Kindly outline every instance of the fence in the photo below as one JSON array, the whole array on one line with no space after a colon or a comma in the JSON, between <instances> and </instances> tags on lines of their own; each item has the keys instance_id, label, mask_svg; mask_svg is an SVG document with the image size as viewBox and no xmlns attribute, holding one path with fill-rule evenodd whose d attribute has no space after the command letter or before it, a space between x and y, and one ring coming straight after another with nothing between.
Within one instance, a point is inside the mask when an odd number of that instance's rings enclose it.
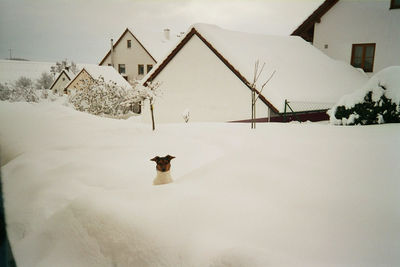
<instances>
[{"instance_id":1,"label":"fence","mask_svg":"<svg viewBox=\"0 0 400 267\"><path fill-rule=\"evenodd\" d=\"M317 102L293 101L289 101L285 98L285 104L284 111L281 119L285 122L296 120L294 121L304 121L308 120L313 121L327 120L329 117L325 112L335 104L331 103Z\"/></svg>"}]
</instances>

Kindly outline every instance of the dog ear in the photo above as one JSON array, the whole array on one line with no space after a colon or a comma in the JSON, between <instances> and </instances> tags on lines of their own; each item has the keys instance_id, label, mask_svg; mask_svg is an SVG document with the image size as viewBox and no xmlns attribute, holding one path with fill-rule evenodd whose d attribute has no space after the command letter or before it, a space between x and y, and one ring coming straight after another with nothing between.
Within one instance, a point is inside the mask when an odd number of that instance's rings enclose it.
<instances>
[{"instance_id":1,"label":"dog ear","mask_svg":"<svg viewBox=\"0 0 400 267\"><path fill-rule=\"evenodd\" d=\"M166 157L169 161L175 158L174 156L168 155Z\"/></svg>"},{"instance_id":2,"label":"dog ear","mask_svg":"<svg viewBox=\"0 0 400 267\"><path fill-rule=\"evenodd\" d=\"M149 161L153 161L157 162L160 158L161 157L157 156L153 158Z\"/></svg>"}]
</instances>

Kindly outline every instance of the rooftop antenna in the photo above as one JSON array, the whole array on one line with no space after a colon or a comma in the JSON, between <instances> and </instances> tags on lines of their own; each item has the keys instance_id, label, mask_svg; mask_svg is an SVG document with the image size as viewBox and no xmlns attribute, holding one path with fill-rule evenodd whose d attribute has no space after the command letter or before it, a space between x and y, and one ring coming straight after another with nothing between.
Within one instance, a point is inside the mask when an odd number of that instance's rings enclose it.
<instances>
[{"instance_id":1,"label":"rooftop antenna","mask_svg":"<svg viewBox=\"0 0 400 267\"><path fill-rule=\"evenodd\" d=\"M9 58L11 61L12 57L12 49L10 48L9 50L8 48L10 56Z\"/></svg>"}]
</instances>

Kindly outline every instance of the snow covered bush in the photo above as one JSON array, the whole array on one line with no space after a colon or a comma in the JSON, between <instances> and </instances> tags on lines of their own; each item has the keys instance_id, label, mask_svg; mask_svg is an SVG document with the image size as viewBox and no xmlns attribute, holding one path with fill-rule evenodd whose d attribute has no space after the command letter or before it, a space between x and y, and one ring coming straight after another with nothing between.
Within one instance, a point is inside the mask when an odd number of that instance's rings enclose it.
<instances>
[{"instance_id":1,"label":"snow covered bush","mask_svg":"<svg viewBox=\"0 0 400 267\"><path fill-rule=\"evenodd\" d=\"M39 97L37 91L33 86L33 84L31 80L25 77L20 77L15 83L0 85L0 100L4 101L17 102L39 102Z\"/></svg>"},{"instance_id":2,"label":"snow covered bush","mask_svg":"<svg viewBox=\"0 0 400 267\"><path fill-rule=\"evenodd\" d=\"M40 77L36 82L35 87L36 85L36 89L49 89L52 84L54 80L52 75L49 73L43 72Z\"/></svg>"},{"instance_id":3,"label":"snow covered bush","mask_svg":"<svg viewBox=\"0 0 400 267\"><path fill-rule=\"evenodd\" d=\"M32 87L33 85L33 84L32 80L26 77L22 76L17 80L15 81L15 85L16 87L25 88Z\"/></svg>"},{"instance_id":4,"label":"snow covered bush","mask_svg":"<svg viewBox=\"0 0 400 267\"><path fill-rule=\"evenodd\" d=\"M69 100L77 110L89 113L95 115L104 115L118 118L133 111L133 107L135 103L136 96L133 90L120 86L113 82L106 82L102 76L98 79L81 80L81 89L72 91Z\"/></svg>"},{"instance_id":5,"label":"snow covered bush","mask_svg":"<svg viewBox=\"0 0 400 267\"><path fill-rule=\"evenodd\" d=\"M0 83L0 99L1 101L8 100L9 98L10 91L8 89L7 84L4 84Z\"/></svg>"},{"instance_id":6,"label":"snow covered bush","mask_svg":"<svg viewBox=\"0 0 400 267\"><path fill-rule=\"evenodd\" d=\"M364 87L349 95L344 96L328 113L330 116L330 121L332 124L343 125L363 125L389 123L400 123L400 66L394 66L385 69L374 75L367 83Z\"/></svg>"}]
</instances>

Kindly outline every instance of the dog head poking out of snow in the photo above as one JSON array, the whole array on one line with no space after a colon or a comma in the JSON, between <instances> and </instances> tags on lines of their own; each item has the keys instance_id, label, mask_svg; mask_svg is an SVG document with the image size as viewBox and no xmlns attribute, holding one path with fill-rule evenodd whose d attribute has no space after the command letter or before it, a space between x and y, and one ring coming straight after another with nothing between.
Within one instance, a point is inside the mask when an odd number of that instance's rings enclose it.
<instances>
[{"instance_id":1,"label":"dog head poking out of snow","mask_svg":"<svg viewBox=\"0 0 400 267\"><path fill-rule=\"evenodd\" d=\"M156 167L157 171L157 175L153 182L153 185L157 185L166 184L173 182L172 178L170 174L170 170L171 164L170 165L171 160L175 158L174 156L168 155L164 157L161 157L157 156L150 160L155 162L157 163Z\"/></svg>"}]
</instances>

